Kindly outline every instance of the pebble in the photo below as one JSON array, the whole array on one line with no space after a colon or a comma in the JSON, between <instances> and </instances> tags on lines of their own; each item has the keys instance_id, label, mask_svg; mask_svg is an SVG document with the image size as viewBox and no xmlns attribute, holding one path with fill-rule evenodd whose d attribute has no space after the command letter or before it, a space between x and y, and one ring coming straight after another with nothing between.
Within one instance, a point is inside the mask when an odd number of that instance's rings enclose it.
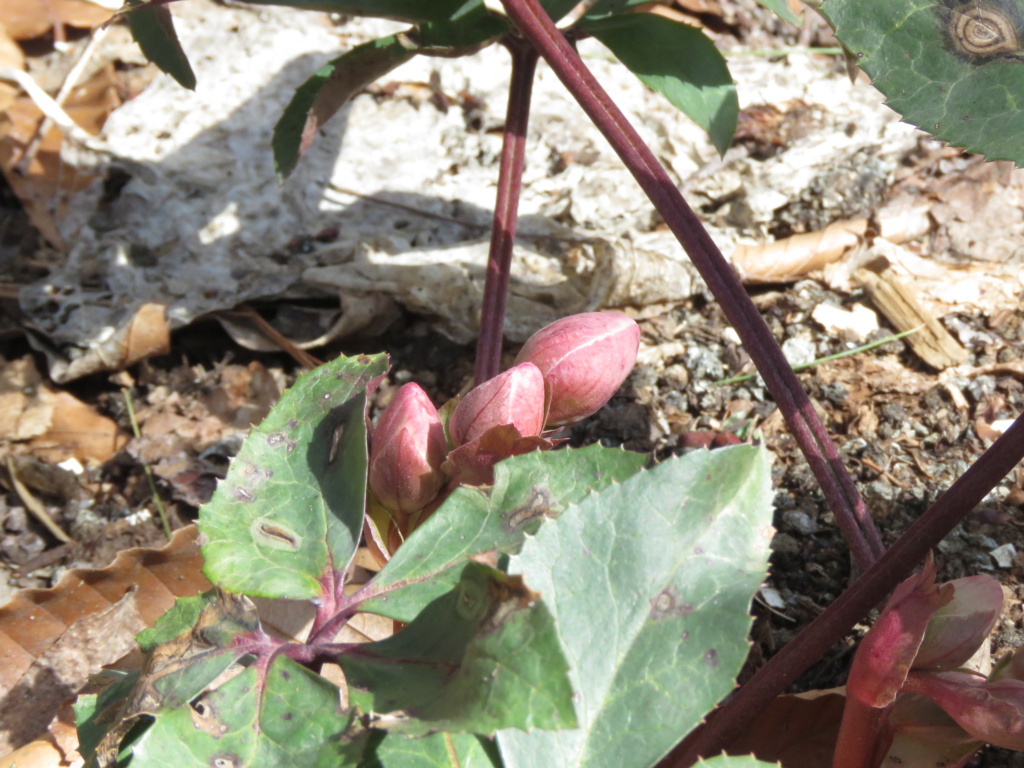
<instances>
[{"instance_id":1,"label":"pebble","mask_svg":"<svg viewBox=\"0 0 1024 768\"><path fill-rule=\"evenodd\" d=\"M770 546L773 551L784 554L797 554L801 549L800 543L793 537L784 533L777 533L773 538Z\"/></svg>"},{"instance_id":2,"label":"pebble","mask_svg":"<svg viewBox=\"0 0 1024 768\"><path fill-rule=\"evenodd\" d=\"M787 528L804 535L809 535L819 532L819 527L817 522L804 512L791 510L783 513L782 519Z\"/></svg>"},{"instance_id":3,"label":"pebble","mask_svg":"<svg viewBox=\"0 0 1024 768\"><path fill-rule=\"evenodd\" d=\"M1003 568L1009 568L1013 566L1016 553L1016 549L1012 543L1007 543L990 550L989 554L998 567Z\"/></svg>"}]
</instances>

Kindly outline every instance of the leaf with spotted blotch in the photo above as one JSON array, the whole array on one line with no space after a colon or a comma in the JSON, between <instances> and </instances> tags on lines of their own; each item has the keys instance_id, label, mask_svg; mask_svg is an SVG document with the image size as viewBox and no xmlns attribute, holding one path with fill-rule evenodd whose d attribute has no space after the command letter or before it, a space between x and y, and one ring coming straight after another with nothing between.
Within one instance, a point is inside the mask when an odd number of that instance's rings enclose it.
<instances>
[{"instance_id":1,"label":"leaf with spotted blotch","mask_svg":"<svg viewBox=\"0 0 1024 768\"><path fill-rule=\"evenodd\" d=\"M509 458L496 465L494 486L489 493L477 488L460 488L400 547L392 559L362 594L361 609L402 621L411 621L428 603L444 594L458 583L462 567L468 561L494 551L504 554L516 552L527 535L535 532L545 520L557 517L571 503L579 502L589 494L632 476L649 462L647 455L593 445L586 448L531 453Z\"/></svg>"},{"instance_id":2,"label":"leaf with spotted blotch","mask_svg":"<svg viewBox=\"0 0 1024 768\"><path fill-rule=\"evenodd\" d=\"M359 542L364 511L367 453L364 408L367 386L387 370L385 355L339 358L304 375L283 396L259 427L254 427L210 502L200 511L199 528L206 540L203 549L206 576L225 590L262 597L306 599L321 595L323 577L347 566Z\"/></svg>"},{"instance_id":3,"label":"leaf with spotted blotch","mask_svg":"<svg viewBox=\"0 0 1024 768\"><path fill-rule=\"evenodd\" d=\"M135 768L205 768L209 766L276 768L342 768L357 765L364 747L365 735L353 727L353 713L339 709L339 690L323 678L283 656L277 656L265 671L255 663L219 687L180 707L163 713L131 748L131 765Z\"/></svg>"},{"instance_id":4,"label":"leaf with spotted blotch","mask_svg":"<svg viewBox=\"0 0 1024 768\"><path fill-rule=\"evenodd\" d=\"M450 768L453 764L463 768L502 768L496 747L492 741L476 735L466 734L437 733L426 737L410 738L397 733L384 735L382 731L376 740L372 737L368 752L363 759L362 768Z\"/></svg>"},{"instance_id":5,"label":"leaf with spotted blotch","mask_svg":"<svg viewBox=\"0 0 1024 768\"><path fill-rule=\"evenodd\" d=\"M990 160L1007 159L1024 166L1024 133L1019 128L1024 115L1024 1L1016 0L825 0L821 9L835 28L837 37L886 98L886 102L907 121L949 143L986 156Z\"/></svg>"},{"instance_id":6,"label":"leaf with spotted blotch","mask_svg":"<svg viewBox=\"0 0 1024 768\"><path fill-rule=\"evenodd\" d=\"M573 728L576 722L565 660L560 650L557 633L544 603L520 579L478 563L465 564L457 587L431 602L405 629L378 642L359 644L344 651L335 659L344 672L351 704L378 728L413 735L424 735L433 731L468 732L490 735L498 728Z\"/></svg>"},{"instance_id":7,"label":"leaf with spotted blotch","mask_svg":"<svg viewBox=\"0 0 1024 768\"><path fill-rule=\"evenodd\" d=\"M553 616L570 670L580 728L555 732L502 730L497 739L506 768L560 767L613 768L653 765L731 690L748 650L749 602L766 575L772 516L769 456L763 447L744 445L672 459L588 497L537 532L510 561L509 574L519 574L540 595Z\"/></svg>"}]
</instances>

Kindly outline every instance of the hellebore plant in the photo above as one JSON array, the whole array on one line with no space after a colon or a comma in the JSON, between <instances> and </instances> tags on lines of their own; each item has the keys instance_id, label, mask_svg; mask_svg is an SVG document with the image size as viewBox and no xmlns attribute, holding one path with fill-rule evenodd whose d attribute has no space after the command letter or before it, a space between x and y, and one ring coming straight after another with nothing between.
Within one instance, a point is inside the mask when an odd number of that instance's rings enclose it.
<instances>
[{"instance_id":1,"label":"hellebore plant","mask_svg":"<svg viewBox=\"0 0 1024 768\"><path fill-rule=\"evenodd\" d=\"M749 296L673 181L575 52L575 40L595 36L644 81L705 127L720 152L728 146L738 105L725 62L701 31L646 12L640 0L502 0L503 16L477 0L297 0L291 4L407 21L409 30L355 48L326 65L299 89L274 133L279 172L287 174L324 122L364 85L416 55L461 55L498 41L512 53L511 85L476 363L476 390L436 414L448 435L440 468L433 410L418 396L378 424L367 500L364 396L386 369L380 357L336 361L306 376L251 435L201 519L207 576L226 593L157 629L165 642L181 631L174 649L155 646L154 657L179 660L158 687L153 663L110 733L122 733L142 714L157 720L131 748L133 768L155 765L183 739L200 764L326 764L546 766L688 766L725 748L772 699L882 601L1024 456L1024 423L1019 419L887 550L840 455ZM631 455L600 448L555 451L547 429L579 418L616 388L578 386L606 363L600 333L592 338L594 361L575 343L536 339L510 372L497 379L533 73L541 56L616 150L691 259L743 342L807 461L863 575L710 716L711 704L726 697L745 652L746 604L764 573L768 473L764 452L746 444L674 459L649 469ZM957 760L983 740L1019 747L1020 661L1010 658L988 678L950 668L980 636L981 619L955 619L942 612L975 586L935 583L926 571L898 590L856 662L836 765L874 765L890 734L957 742ZM974 55L946 24L952 4L894 0L825 0L822 8L873 76L920 101L917 121L943 131L979 131L999 156L1024 157L1005 140L1023 97L989 97L1022 89L1017 50ZM131 0L130 24L144 51L185 85L194 82L165 4ZM311 600L316 612L308 639L290 643L263 632L243 598L231 603L231 594ZM359 646L335 637L362 610L409 624L393 637ZM347 575L364 523L387 566L353 595ZM336 689L313 672L334 663L343 669L349 706L338 713ZM89 744L90 725L118 698L83 703L83 743ZM245 671L218 687L211 681L236 661ZM924 45L931 55L906 68L906 52ZM966 94L966 111L946 108L953 92ZM999 87L946 88L976 78ZM760 2L792 20L787 2ZM314 699L316 716L296 716ZM534 366L545 379L542 403ZM994 3L969 12L1001 11Z\"/></svg>"},{"instance_id":2,"label":"hellebore plant","mask_svg":"<svg viewBox=\"0 0 1024 768\"><path fill-rule=\"evenodd\" d=\"M107 767L129 758L133 768L224 766L376 766L406 768L417 765L518 768L559 753L568 766L652 765L730 689L746 655L750 597L766 575L772 497L768 452L751 444L695 453L650 466L650 457L601 446L553 451L544 416L554 410L562 421L595 410L621 383L637 353L639 330L625 315L603 313L562 319L532 344L530 355L548 368L551 385L528 359L437 411L416 384L405 384L379 419L367 452L366 398L388 371L384 355L337 359L302 376L247 439L200 519L206 574L218 589L180 601L139 640L151 657L143 670L108 675L109 687L77 701L81 753ZM354 579L353 561L362 533L383 568L367 581ZM637 710L646 713L642 740L620 740L616 727ZM486 484L461 482L458 454L468 449ZM303 605L311 610L307 628L282 626L274 617ZM743 767L764 765L750 759L721 758L717 765ZM701 669L701 687L680 698L695 669ZM364 613L386 618L386 630L359 622ZM687 639L682 646L661 642L665 636ZM588 379L573 387L573 372Z\"/></svg>"}]
</instances>

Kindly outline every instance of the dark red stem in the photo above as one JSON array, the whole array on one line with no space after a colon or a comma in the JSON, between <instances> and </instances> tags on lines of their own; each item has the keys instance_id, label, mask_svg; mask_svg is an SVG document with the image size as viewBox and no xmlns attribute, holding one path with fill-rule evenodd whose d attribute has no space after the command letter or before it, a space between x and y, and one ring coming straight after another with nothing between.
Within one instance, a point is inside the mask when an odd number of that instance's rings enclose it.
<instances>
[{"instance_id":1,"label":"dark red stem","mask_svg":"<svg viewBox=\"0 0 1024 768\"><path fill-rule=\"evenodd\" d=\"M919 564L925 557L1024 457L1024 416L1019 416L1014 423L883 555L878 561L818 617L780 651L699 728L688 737L660 764L658 768L688 768L700 757L717 754L729 745L749 722L811 664L822 656Z\"/></svg>"},{"instance_id":2,"label":"dark red stem","mask_svg":"<svg viewBox=\"0 0 1024 768\"><path fill-rule=\"evenodd\" d=\"M738 333L818 481L858 565L866 570L884 550L880 535L836 449L776 341L732 269L658 161L543 10L537 0L501 0L510 18L539 52L616 151L677 238Z\"/></svg>"},{"instance_id":3,"label":"dark red stem","mask_svg":"<svg viewBox=\"0 0 1024 768\"><path fill-rule=\"evenodd\" d=\"M535 49L523 40L509 36L504 42L512 56L512 70L487 270L481 309L480 329L477 344L474 376L476 386L500 373L504 321L510 272L516 230L533 81L538 57Z\"/></svg>"}]
</instances>

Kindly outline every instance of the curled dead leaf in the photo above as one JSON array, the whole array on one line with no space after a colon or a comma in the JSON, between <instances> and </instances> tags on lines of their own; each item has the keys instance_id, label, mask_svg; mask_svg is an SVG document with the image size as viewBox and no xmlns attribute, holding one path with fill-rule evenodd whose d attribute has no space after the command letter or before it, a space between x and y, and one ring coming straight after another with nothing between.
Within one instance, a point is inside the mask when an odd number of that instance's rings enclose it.
<instances>
[{"instance_id":1,"label":"curled dead leaf","mask_svg":"<svg viewBox=\"0 0 1024 768\"><path fill-rule=\"evenodd\" d=\"M30 355L3 366L0 376L0 433L6 441L15 443L25 441L27 446L38 457L54 463L73 457L80 460L105 461L126 445L128 438L113 420L101 414L69 393L53 390L43 382Z\"/></svg>"},{"instance_id":2,"label":"curled dead leaf","mask_svg":"<svg viewBox=\"0 0 1024 768\"><path fill-rule=\"evenodd\" d=\"M42 36L55 27L70 26L81 28L92 28L104 23L113 16L113 10L87 0L35 0L29 3L22 0L0 0L0 15L11 36L19 40L25 40Z\"/></svg>"}]
</instances>

